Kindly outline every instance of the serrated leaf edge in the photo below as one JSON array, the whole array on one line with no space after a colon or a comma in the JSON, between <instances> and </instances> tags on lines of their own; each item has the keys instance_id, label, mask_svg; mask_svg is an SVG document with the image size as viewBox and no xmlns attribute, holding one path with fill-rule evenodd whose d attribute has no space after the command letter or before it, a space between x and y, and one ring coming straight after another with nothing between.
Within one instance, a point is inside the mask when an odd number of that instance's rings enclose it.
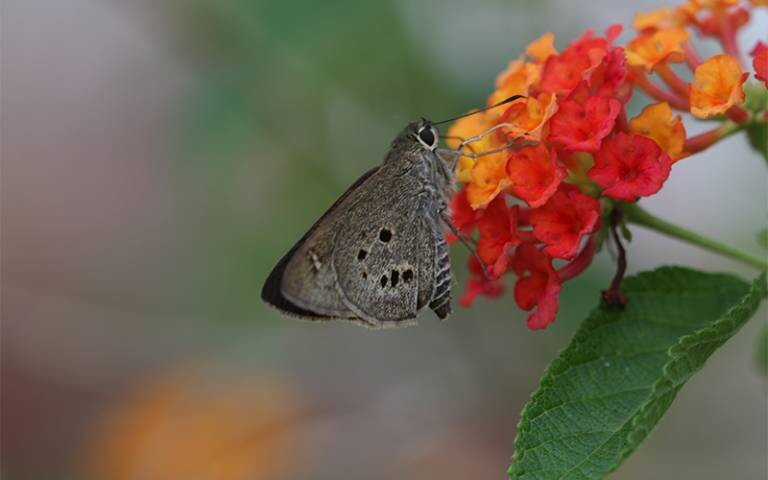
<instances>
[{"instance_id":1,"label":"serrated leaf edge","mask_svg":"<svg viewBox=\"0 0 768 480\"><path fill-rule=\"evenodd\" d=\"M695 370L681 380L676 381L671 378L670 368L674 361L686 353L686 347L707 342L717 342L721 345L738 332L754 313L768 294L768 286L766 282L766 274L762 273L752 284L749 290L739 303L730 308L725 314L709 326L681 338L666 351L669 359L662 368L662 377L655 382L648 399L633 416L632 427L627 436L628 447L621 451L621 461L629 456L653 429L646 431L641 420L647 415L653 400L672 390L679 390L688 379L703 367L709 357ZM723 336L724 332L729 332L728 336ZM714 338L705 338L710 336Z\"/></svg>"},{"instance_id":2,"label":"serrated leaf edge","mask_svg":"<svg viewBox=\"0 0 768 480\"><path fill-rule=\"evenodd\" d=\"M764 298L768 297L768 288L764 271L752 284L740 302L732 307L720 318L707 327L688 335L681 337L676 344L667 349L668 360L662 368L663 377L656 382L652 388L647 402L642 405L633 416L628 439L631 435L640 433L639 415L646 413L656 394L662 390L662 386L667 380L671 363L680 356L683 345L695 343L695 338L706 335L718 329L731 320L732 312L748 309L742 325L749 319ZM520 437L530 429L527 413L536 406L537 400L543 396L557 379L567 368L568 363L562 356L568 354L570 349L575 349L587 339L597 325L593 325L599 318L602 307L598 306L589 315L577 331L570 343L559 352L557 356L546 368L542 376L538 387L531 395L530 399L523 408L519 417L514 445L518 444ZM629 284L636 288L648 283L647 278L669 270L674 276L701 272L682 266L663 266L653 270L639 273L625 280L625 286ZM653 429L644 433L631 448L626 448L621 452L620 459L614 470L624 461ZM515 467L522 457L516 449L512 456L512 462L507 473L510 478L515 474ZM733 275L712 273L713 276L721 275L733 279ZM679 391L685 381L676 387Z\"/></svg>"}]
</instances>

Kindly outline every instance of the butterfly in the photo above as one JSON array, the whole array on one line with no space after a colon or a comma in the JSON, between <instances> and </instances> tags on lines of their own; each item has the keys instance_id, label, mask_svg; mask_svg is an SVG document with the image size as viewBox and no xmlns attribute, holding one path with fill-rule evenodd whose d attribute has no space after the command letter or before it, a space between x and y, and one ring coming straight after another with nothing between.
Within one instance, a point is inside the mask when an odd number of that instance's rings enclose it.
<instances>
[{"instance_id":1,"label":"butterfly","mask_svg":"<svg viewBox=\"0 0 768 480\"><path fill-rule=\"evenodd\" d=\"M442 320L451 313L451 289L452 277L448 245L444 233L447 228L458 234L451 223L448 208L454 185L453 168L462 151L438 148L439 133L434 123L425 118L408 125L396 136L382 164L365 173L322 215L299 241L280 259L267 278L261 292L262 300L287 315L313 320L344 319L372 328L380 328L412 324L421 310L428 307ZM488 108L492 108L522 97L514 96ZM463 116L440 122L452 121Z\"/></svg>"}]
</instances>

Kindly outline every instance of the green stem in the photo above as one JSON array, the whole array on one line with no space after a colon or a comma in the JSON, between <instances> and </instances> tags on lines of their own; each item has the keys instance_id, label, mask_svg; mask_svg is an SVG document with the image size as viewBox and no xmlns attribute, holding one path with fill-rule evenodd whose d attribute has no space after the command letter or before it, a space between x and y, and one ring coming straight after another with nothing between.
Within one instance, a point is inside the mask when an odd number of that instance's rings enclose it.
<instances>
[{"instance_id":1,"label":"green stem","mask_svg":"<svg viewBox=\"0 0 768 480\"><path fill-rule=\"evenodd\" d=\"M695 245L762 270L768 270L768 260L759 257L685 229L654 216L636 204L623 204L619 207L623 210L627 222L646 227L666 235Z\"/></svg>"}]
</instances>

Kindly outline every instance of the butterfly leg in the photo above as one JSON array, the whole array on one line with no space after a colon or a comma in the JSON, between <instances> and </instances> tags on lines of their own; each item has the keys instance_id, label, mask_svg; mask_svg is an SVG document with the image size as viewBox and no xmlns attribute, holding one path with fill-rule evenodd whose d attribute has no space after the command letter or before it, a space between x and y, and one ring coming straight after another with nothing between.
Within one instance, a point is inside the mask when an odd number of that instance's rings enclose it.
<instances>
[{"instance_id":1,"label":"butterfly leg","mask_svg":"<svg viewBox=\"0 0 768 480\"><path fill-rule=\"evenodd\" d=\"M441 219L454 236L456 236L461 242L476 259L481 267L485 279L490 279L485 263L481 260L474 247L472 239L467 237L455 227L444 209L440 214Z\"/></svg>"}]
</instances>

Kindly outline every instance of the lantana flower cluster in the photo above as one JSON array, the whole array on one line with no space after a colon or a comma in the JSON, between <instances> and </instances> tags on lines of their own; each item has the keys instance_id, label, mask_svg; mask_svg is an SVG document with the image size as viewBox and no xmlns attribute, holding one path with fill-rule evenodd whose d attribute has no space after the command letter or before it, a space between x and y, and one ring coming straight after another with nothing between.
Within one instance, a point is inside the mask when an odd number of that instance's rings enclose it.
<instances>
[{"instance_id":1,"label":"lantana flower cluster","mask_svg":"<svg viewBox=\"0 0 768 480\"><path fill-rule=\"evenodd\" d=\"M478 295L497 296L503 292L506 274L515 276L514 297L519 307L532 312L528 318L529 329L542 329L555 320L561 285L585 270L612 227L611 217L619 202L633 202L659 192L677 162L704 149L748 123L766 122L766 111L745 106L745 83L752 73L752 88L765 88L768 66L768 48L761 41L751 49L752 65L744 66L735 33L749 20L752 8L768 4L765 0L753 0L748 4L735 0L691 0L684 5L636 15L633 38L623 46L615 43L623 28L613 24L602 36L588 31L561 51L556 50L552 32L533 41L498 77L487 102L489 107L518 94L524 98L455 121L448 133L449 145L474 154L460 157L456 176L464 185L451 202L453 225L467 237L476 237L476 256L470 256L469 268L471 275L460 303L469 307ZM688 138L680 114L719 121L715 129ZM692 35L718 39L724 53L702 59L691 42ZM631 119L627 112L628 101L639 91L652 101Z\"/></svg>"}]
</instances>

